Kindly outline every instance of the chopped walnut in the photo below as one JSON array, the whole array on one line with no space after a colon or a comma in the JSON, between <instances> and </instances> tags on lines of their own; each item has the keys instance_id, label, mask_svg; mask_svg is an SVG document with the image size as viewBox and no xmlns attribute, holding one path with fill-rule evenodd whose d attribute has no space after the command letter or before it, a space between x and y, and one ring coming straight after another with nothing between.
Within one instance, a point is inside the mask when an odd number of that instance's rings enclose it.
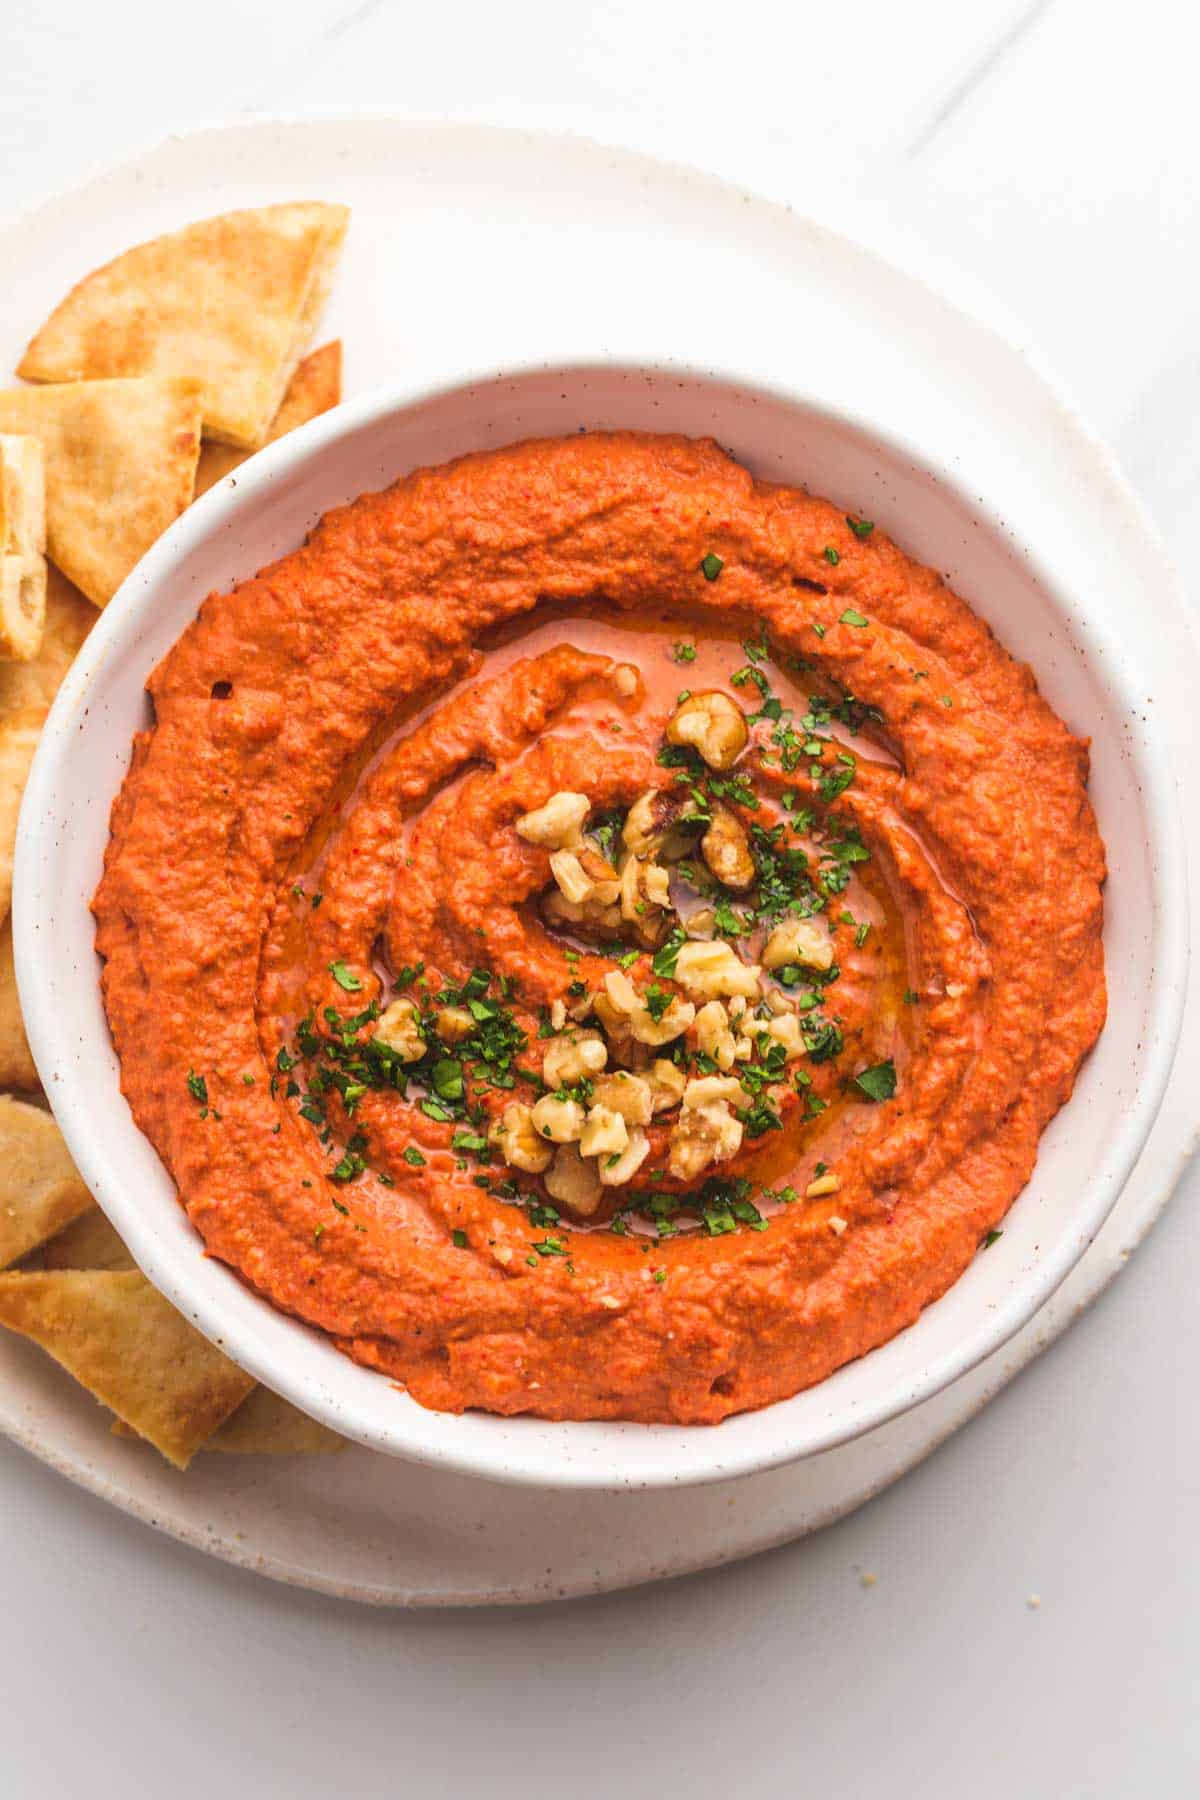
<instances>
[{"instance_id":1,"label":"chopped walnut","mask_svg":"<svg viewBox=\"0 0 1200 1800\"><path fill-rule=\"evenodd\" d=\"M616 902L620 894L620 883L615 871L598 853L584 846L577 850L562 849L551 853L550 860L551 873L563 898L572 905L608 906Z\"/></svg>"},{"instance_id":2,"label":"chopped walnut","mask_svg":"<svg viewBox=\"0 0 1200 1800\"><path fill-rule=\"evenodd\" d=\"M435 1022L438 1035L445 1044L452 1046L464 1040L472 1034L476 1028L476 1023L471 1014L466 1008L458 1006L444 1006L437 1012Z\"/></svg>"},{"instance_id":3,"label":"chopped walnut","mask_svg":"<svg viewBox=\"0 0 1200 1800\"><path fill-rule=\"evenodd\" d=\"M677 980L689 993L702 1000L739 995L754 999L759 996L761 971L757 965L743 963L729 944L721 940L710 942L688 942L681 946L677 956L675 974Z\"/></svg>"},{"instance_id":4,"label":"chopped walnut","mask_svg":"<svg viewBox=\"0 0 1200 1800\"><path fill-rule=\"evenodd\" d=\"M617 1013L627 1019L631 1018L641 1004L641 998L631 979L623 970L615 969L606 972L603 979L607 1000Z\"/></svg>"},{"instance_id":5,"label":"chopped walnut","mask_svg":"<svg viewBox=\"0 0 1200 1800\"><path fill-rule=\"evenodd\" d=\"M561 1145L554 1153L553 1159L545 1173L544 1180L547 1191L553 1199L585 1217L595 1212L599 1204L602 1191L600 1177L594 1160L586 1159L581 1155L577 1143Z\"/></svg>"},{"instance_id":6,"label":"chopped walnut","mask_svg":"<svg viewBox=\"0 0 1200 1800\"><path fill-rule=\"evenodd\" d=\"M686 1077L677 1065L666 1059L656 1059L651 1065L646 1078L650 1086L652 1111L656 1115L661 1112L670 1110L681 1103L686 1084Z\"/></svg>"},{"instance_id":7,"label":"chopped walnut","mask_svg":"<svg viewBox=\"0 0 1200 1800\"><path fill-rule=\"evenodd\" d=\"M628 1182L649 1154L650 1144L645 1132L638 1125L628 1129L628 1139L625 1149L615 1158L601 1158L598 1165L600 1181L605 1186L619 1187Z\"/></svg>"},{"instance_id":8,"label":"chopped walnut","mask_svg":"<svg viewBox=\"0 0 1200 1800\"><path fill-rule=\"evenodd\" d=\"M601 1105L593 1105L588 1112L579 1143L581 1154L587 1157L606 1157L623 1153L629 1143L629 1129L626 1119L618 1112Z\"/></svg>"},{"instance_id":9,"label":"chopped walnut","mask_svg":"<svg viewBox=\"0 0 1200 1800\"><path fill-rule=\"evenodd\" d=\"M749 837L742 823L731 810L718 804L713 807L711 821L700 841L701 856L712 874L726 887L737 893L749 892L757 878L757 869L751 851Z\"/></svg>"},{"instance_id":10,"label":"chopped walnut","mask_svg":"<svg viewBox=\"0 0 1200 1800\"><path fill-rule=\"evenodd\" d=\"M532 1107L532 1124L539 1136L554 1143L563 1144L579 1140L585 1123L585 1110L579 1102L547 1094Z\"/></svg>"},{"instance_id":11,"label":"chopped walnut","mask_svg":"<svg viewBox=\"0 0 1200 1800\"><path fill-rule=\"evenodd\" d=\"M573 847L579 843L583 824L592 806L586 795L564 790L553 794L543 806L518 818L516 822L516 831L525 841L553 850Z\"/></svg>"},{"instance_id":12,"label":"chopped walnut","mask_svg":"<svg viewBox=\"0 0 1200 1800\"><path fill-rule=\"evenodd\" d=\"M714 1061L720 1069L727 1070L732 1067L736 1054L736 1041L729 1022L729 1015L722 1002L714 1000L707 1003L698 1010L695 1020L696 1039L699 1050Z\"/></svg>"},{"instance_id":13,"label":"chopped walnut","mask_svg":"<svg viewBox=\"0 0 1200 1800\"><path fill-rule=\"evenodd\" d=\"M425 1053L426 1043L420 1028L420 1012L413 1000L403 997L392 1001L379 1018L373 1034L374 1039L393 1051L405 1062L417 1062Z\"/></svg>"},{"instance_id":14,"label":"chopped walnut","mask_svg":"<svg viewBox=\"0 0 1200 1800\"><path fill-rule=\"evenodd\" d=\"M620 906L623 920L633 927L634 934L643 947L650 949L657 947L666 937L669 925L670 907L669 873L662 865L628 855L622 868L620 882Z\"/></svg>"},{"instance_id":15,"label":"chopped walnut","mask_svg":"<svg viewBox=\"0 0 1200 1800\"><path fill-rule=\"evenodd\" d=\"M617 870L597 849L585 843L578 850L576 854L585 875L592 884L591 900L602 905L619 902L621 891L620 879Z\"/></svg>"},{"instance_id":16,"label":"chopped walnut","mask_svg":"<svg viewBox=\"0 0 1200 1800\"><path fill-rule=\"evenodd\" d=\"M685 1086L683 1104L685 1110L696 1109L715 1103L732 1103L744 1109L751 1105L751 1097L738 1079L732 1076L702 1076L688 1079Z\"/></svg>"},{"instance_id":17,"label":"chopped walnut","mask_svg":"<svg viewBox=\"0 0 1200 1800\"><path fill-rule=\"evenodd\" d=\"M667 724L666 736L669 743L694 747L709 767L723 771L731 768L747 745L749 733L744 713L728 695L719 691L706 691L692 694L677 707Z\"/></svg>"},{"instance_id":18,"label":"chopped walnut","mask_svg":"<svg viewBox=\"0 0 1200 1800\"><path fill-rule=\"evenodd\" d=\"M698 826L696 801L690 793L677 788L649 789L637 799L627 813L622 829L622 840L627 851L643 860L684 853Z\"/></svg>"},{"instance_id":19,"label":"chopped walnut","mask_svg":"<svg viewBox=\"0 0 1200 1800\"><path fill-rule=\"evenodd\" d=\"M692 1003L674 995L657 1019L647 1006L641 1004L630 1020L630 1029L635 1041L650 1047L660 1047L682 1036L694 1021L696 1009Z\"/></svg>"},{"instance_id":20,"label":"chopped walnut","mask_svg":"<svg viewBox=\"0 0 1200 1800\"><path fill-rule=\"evenodd\" d=\"M553 1153L550 1145L542 1140L532 1123L532 1108L522 1103L511 1103L493 1122L488 1133L489 1141L497 1146L508 1165L529 1173L540 1173L548 1167Z\"/></svg>"},{"instance_id":21,"label":"chopped walnut","mask_svg":"<svg viewBox=\"0 0 1200 1800\"><path fill-rule=\"evenodd\" d=\"M619 905L599 905L594 902L575 903L569 901L555 888L543 895L541 908L547 923L554 927L569 925L586 934L612 936L620 930L621 922Z\"/></svg>"},{"instance_id":22,"label":"chopped walnut","mask_svg":"<svg viewBox=\"0 0 1200 1800\"><path fill-rule=\"evenodd\" d=\"M689 1105L685 1094L685 1106L671 1134L668 1170L675 1179L692 1181L711 1165L730 1160L740 1149L743 1137L743 1125L731 1109L727 1098L716 1096L700 1104ZM718 1086L739 1087L736 1082L726 1083L714 1078ZM689 1089L707 1084L691 1082Z\"/></svg>"},{"instance_id":23,"label":"chopped walnut","mask_svg":"<svg viewBox=\"0 0 1200 1800\"><path fill-rule=\"evenodd\" d=\"M659 1047L683 1035L694 1020L695 1007L674 995L656 1019L628 976L622 970L609 970L604 977L605 994L597 997L596 1010L603 1024L613 1020L611 1033L616 1051L629 1037L636 1043L652 1047Z\"/></svg>"},{"instance_id":24,"label":"chopped walnut","mask_svg":"<svg viewBox=\"0 0 1200 1800\"><path fill-rule=\"evenodd\" d=\"M833 965L833 946L828 932L809 919L787 919L775 928L767 940L762 953L764 965L769 971L796 963L823 971L827 970Z\"/></svg>"},{"instance_id":25,"label":"chopped walnut","mask_svg":"<svg viewBox=\"0 0 1200 1800\"><path fill-rule=\"evenodd\" d=\"M542 1071L545 1084L552 1089L568 1087L603 1070L607 1062L607 1048L598 1032L588 1030L568 1033L550 1039L547 1043Z\"/></svg>"},{"instance_id":26,"label":"chopped walnut","mask_svg":"<svg viewBox=\"0 0 1200 1800\"><path fill-rule=\"evenodd\" d=\"M756 1034L763 1031L774 1041L783 1045L788 1060L795 1060L806 1052L799 1021L795 1014L789 1012L770 1019L768 1023L763 1024L755 1023L754 1029Z\"/></svg>"},{"instance_id":27,"label":"chopped walnut","mask_svg":"<svg viewBox=\"0 0 1200 1800\"><path fill-rule=\"evenodd\" d=\"M628 1124L646 1125L652 1117L654 1092L649 1079L623 1071L615 1071L598 1077L593 1084L592 1099L595 1107L601 1107L620 1114Z\"/></svg>"}]
</instances>

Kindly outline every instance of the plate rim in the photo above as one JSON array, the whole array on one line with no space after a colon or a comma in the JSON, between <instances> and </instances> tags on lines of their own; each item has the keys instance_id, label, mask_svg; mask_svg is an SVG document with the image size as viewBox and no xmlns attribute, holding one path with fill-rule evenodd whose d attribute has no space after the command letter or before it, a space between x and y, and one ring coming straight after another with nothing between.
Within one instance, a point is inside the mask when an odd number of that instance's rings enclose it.
<instances>
[{"instance_id":1,"label":"plate rim","mask_svg":"<svg viewBox=\"0 0 1200 1800\"><path fill-rule=\"evenodd\" d=\"M1029 367L1043 393L1121 503L1124 521L1154 553L1157 565L1170 577L1167 605L1180 599L1179 577L1142 500L1125 477L1108 445L1089 427L1035 351L1016 341L1016 333L1001 320L993 303L984 308L960 298L959 284L940 271L937 285L893 243L883 250L876 248L877 231L863 241L798 212L784 200L758 186L752 191L744 184L680 160L637 149L629 149L586 134L503 124L473 118L394 115L383 110L351 116L339 110L326 113L263 114L207 124L182 134L172 134L112 159L96 161L77 178L28 207L17 208L0 223L0 234L27 224L40 212L71 200L95 182L131 171L165 148L208 136L344 124L349 128L366 122L418 132L432 128L456 132L486 132L528 142L556 143L622 160L627 164L745 197L780 214L782 222L809 227L900 274L930 298L998 340ZM1171 1194L1194 1146L1194 1128L1176 1151L1156 1198L1140 1221L1133 1242L1140 1242ZM92 1482L36 1445L24 1446L86 1487L141 1517L136 1508L105 1492L103 1480ZM965 1418L978 1409L1036 1354L1041 1343L1025 1352L987 1393L973 1402ZM764 1548L796 1534L790 1532L686 1566L698 1567ZM266 1569L261 1557L243 1558L227 1553L226 1559L295 1581L295 1571ZM685 1572L682 1564L613 1582L619 1587L660 1574ZM893 1479L935 1446L932 1441L884 1479ZM175 1530L171 1534L214 1553L214 1544ZM1048 1342L1064 1329L1070 1318L1057 1319L1041 1342ZM1088 1297L1095 1297L1118 1270L1114 1267L1100 1277ZM1195 650L1194 630L1186 608L1180 608L1182 623ZM316 1580L304 1583L329 1592L346 1593L344 1585L327 1586ZM23 1435L0 1417L0 1426L19 1443ZM156 1515L151 1522L170 1532L173 1528ZM947 1429L952 1432L962 1420L955 1420ZM499 1600L511 1600L513 1595L497 1595ZM579 1592L600 1590L581 1587Z\"/></svg>"}]
</instances>

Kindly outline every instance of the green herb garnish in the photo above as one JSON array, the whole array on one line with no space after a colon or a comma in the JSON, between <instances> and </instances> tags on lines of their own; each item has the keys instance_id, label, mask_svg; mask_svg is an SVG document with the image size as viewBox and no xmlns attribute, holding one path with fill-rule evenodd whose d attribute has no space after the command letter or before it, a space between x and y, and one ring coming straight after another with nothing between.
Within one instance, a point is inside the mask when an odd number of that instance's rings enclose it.
<instances>
[{"instance_id":1,"label":"green herb garnish","mask_svg":"<svg viewBox=\"0 0 1200 1800\"><path fill-rule=\"evenodd\" d=\"M863 1070L854 1077L854 1085L871 1101L877 1103L892 1099L896 1090L897 1077L893 1061L889 1059Z\"/></svg>"}]
</instances>

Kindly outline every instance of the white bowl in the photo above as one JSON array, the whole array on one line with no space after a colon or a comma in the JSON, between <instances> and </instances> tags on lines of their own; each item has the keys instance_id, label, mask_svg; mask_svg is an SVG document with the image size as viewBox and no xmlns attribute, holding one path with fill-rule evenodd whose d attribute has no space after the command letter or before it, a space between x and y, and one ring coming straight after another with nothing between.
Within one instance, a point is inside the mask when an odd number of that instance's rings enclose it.
<instances>
[{"instance_id":1,"label":"white bowl","mask_svg":"<svg viewBox=\"0 0 1200 1800\"><path fill-rule=\"evenodd\" d=\"M1131 658L1137 642L1113 641L1107 622L1085 613L1087 596L1060 588L1053 561L1062 523L1023 518L1021 551L982 501L947 470L971 458L956 444L937 468L885 425L830 412L776 386L670 366L578 365L485 374L425 392L387 392L338 409L274 445L192 507L146 556L98 622L53 706L27 786L17 844L14 915L18 979L31 1047L50 1101L83 1177L149 1277L210 1338L263 1381L332 1427L379 1450L496 1479L552 1486L626 1487L712 1481L804 1457L850 1439L926 1398L996 1349L1032 1315L1082 1254L1115 1201L1158 1109L1175 1049L1186 972L1185 878L1172 781L1140 709L1147 691ZM1093 740L1092 794L1111 859L1105 930L1111 1016L1070 1102L1044 1136L1034 1178L1010 1211L1002 1238L908 1331L804 1394L709 1429L433 1414L249 1291L225 1266L206 1258L165 1170L125 1106L100 994L89 902L99 879L112 800L127 769L132 734L149 720L143 683L213 589L225 589L297 544L322 512L415 467L531 435L571 433L582 426L616 425L714 436L757 474L801 485L876 519L912 554L944 570L1010 649L1032 664L1052 705Z\"/></svg>"}]
</instances>

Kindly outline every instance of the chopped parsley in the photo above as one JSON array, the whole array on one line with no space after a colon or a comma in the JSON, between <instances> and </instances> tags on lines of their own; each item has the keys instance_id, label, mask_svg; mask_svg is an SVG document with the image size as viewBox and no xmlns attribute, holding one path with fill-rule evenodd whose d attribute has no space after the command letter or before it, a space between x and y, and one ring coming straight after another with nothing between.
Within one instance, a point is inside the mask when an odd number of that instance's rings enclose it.
<instances>
[{"instance_id":1,"label":"chopped parsley","mask_svg":"<svg viewBox=\"0 0 1200 1800\"><path fill-rule=\"evenodd\" d=\"M363 983L348 967L345 962L340 959L328 964L329 972L334 980L344 991L353 993L361 990Z\"/></svg>"},{"instance_id":2,"label":"chopped parsley","mask_svg":"<svg viewBox=\"0 0 1200 1800\"><path fill-rule=\"evenodd\" d=\"M700 564L700 569L707 581L714 582L719 578L724 566L724 560L712 551L705 555Z\"/></svg>"},{"instance_id":3,"label":"chopped parsley","mask_svg":"<svg viewBox=\"0 0 1200 1800\"><path fill-rule=\"evenodd\" d=\"M861 518L856 518L850 515L846 515L846 523L854 534L861 540L869 538L875 528L874 522Z\"/></svg>"},{"instance_id":4,"label":"chopped parsley","mask_svg":"<svg viewBox=\"0 0 1200 1800\"><path fill-rule=\"evenodd\" d=\"M852 608L846 608L840 616L839 623L856 628L861 628L869 625L869 621L865 615Z\"/></svg>"},{"instance_id":5,"label":"chopped parsley","mask_svg":"<svg viewBox=\"0 0 1200 1800\"><path fill-rule=\"evenodd\" d=\"M868 1100L878 1103L891 1099L895 1095L897 1079L894 1063L891 1058L858 1072L854 1079L854 1084Z\"/></svg>"},{"instance_id":6,"label":"chopped parsley","mask_svg":"<svg viewBox=\"0 0 1200 1800\"><path fill-rule=\"evenodd\" d=\"M657 975L668 978L674 977L679 952L686 940L686 935L682 928L677 927L671 933L665 942L654 955L652 962L653 972Z\"/></svg>"},{"instance_id":7,"label":"chopped parsley","mask_svg":"<svg viewBox=\"0 0 1200 1800\"><path fill-rule=\"evenodd\" d=\"M837 549L831 545L827 545L823 550L824 559L831 565L835 566L840 563L840 555Z\"/></svg>"},{"instance_id":8,"label":"chopped parsley","mask_svg":"<svg viewBox=\"0 0 1200 1800\"><path fill-rule=\"evenodd\" d=\"M186 1084L190 1095L200 1105L206 1107L209 1099L206 1078L202 1075L197 1074L190 1068L186 1078Z\"/></svg>"},{"instance_id":9,"label":"chopped parsley","mask_svg":"<svg viewBox=\"0 0 1200 1800\"><path fill-rule=\"evenodd\" d=\"M414 1145L410 1145L403 1151L403 1160L411 1167L427 1167L426 1159L418 1148Z\"/></svg>"},{"instance_id":10,"label":"chopped parsley","mask_svg":"<svg viewBox=\"0 0 1200 1800\"><path fill-rule=\"evenodd\" d=\"M692 643L685 641L679 641L674 644L672 652L673 660L678 664L689 664L696 660L697 653L696 646Z\"/></svg>"}]
</instances>

